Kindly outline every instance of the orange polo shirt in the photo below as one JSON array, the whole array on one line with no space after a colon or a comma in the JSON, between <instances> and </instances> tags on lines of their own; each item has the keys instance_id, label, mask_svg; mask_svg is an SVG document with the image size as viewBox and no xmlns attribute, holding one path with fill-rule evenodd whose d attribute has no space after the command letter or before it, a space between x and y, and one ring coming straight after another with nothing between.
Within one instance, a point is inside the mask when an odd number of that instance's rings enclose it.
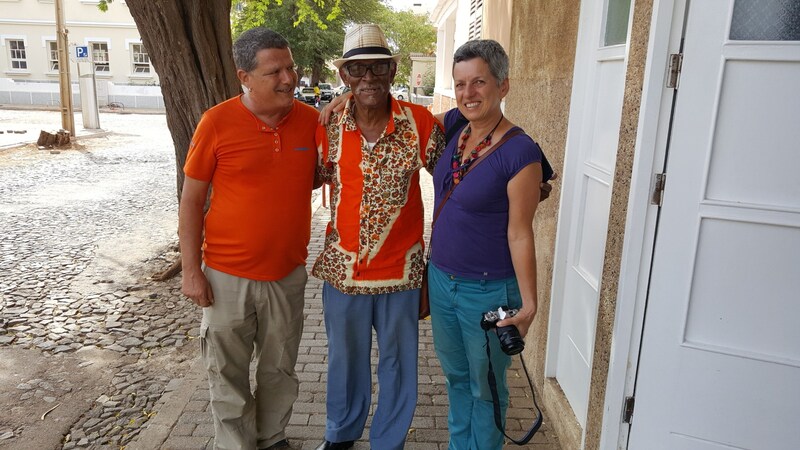
<instances>
[{"instance_id":1,"label":"orange polo shirt","mask_svg":"<svg viewBox=\"0 0 800 450\"><path fill-rule=\"evenodd\" d=\"M211 183L211 204L205 218L203 253L204 262L211 268L236 276L255 280L270 281L282 279L298 266L305 264L310 236L311 200L317 156L314 134L319 113L313 108L296 101L291 112L274 128L269 127L244 106L239 95L208 110L203 116L194 134L184 169L186 176Z\"/></svg>"},{"instance_id":2,"label":"orange polo shirt","mask_svg":"<svg viewBox=\"0 0 800 450\"><path fill-rule=\"evenodd\" d=\"M431 172L444 148L444 136L439 124L428 110L422 106L391 99L391 116L382 135L371 149L359 131L352 113L352 98L343 112L332 117L328 126L317 128L320 177L331 185L331 219L328 225L325 245L313 268L313 275L329 283L342 292L350 295L391 293L420 287L423 268L423 206L419 181L419 169L424 168Z\"/></svg>"}]
</instances>

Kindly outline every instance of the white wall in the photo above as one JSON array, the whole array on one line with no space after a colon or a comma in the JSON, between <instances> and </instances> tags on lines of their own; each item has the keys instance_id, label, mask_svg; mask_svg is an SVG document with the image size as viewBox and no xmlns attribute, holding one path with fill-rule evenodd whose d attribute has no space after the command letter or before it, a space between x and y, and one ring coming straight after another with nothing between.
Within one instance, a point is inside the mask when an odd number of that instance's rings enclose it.
<instances>
[{"instance_id":1,"label":"white wall","mask_svg":"<svg viewBox=\"0 0 800 450\"><path fill-rule=\"evenodd\" d=\"M122 109L130 109L165 110L164 102L159 86L147 86L117 85L106 80L97 80L98 106L102 108L110 106ZM29 106L60 106L60 94L58 82L38 82L22 81L6 78L0 78L0 105ZM80 109L81 101L77 82L73 82L71 86L74 108Z\"/></svg>"},{"instance_id":2,"label":"white wall","mask_svg":"<svg viewBox=\"0 0 800 450\"><path fill-rule=\"evenodd\" d=\"M439 0L431 14L431 20L437 28L436 75L435 93L447 97L454 98L452 75L453 54L457 48L469 40L469 28L473 17L470 10L471 0ZM484 0L482 9L475 14L482 17L480 39L496 39L505 49L510 55L510 44L511 0Z\"/></svg>"},{"instance_id":3,"label":"white wall","mask_svg":"<svg viewBox=\"0 0 800 450\"><path fill-rule=\"evenodd\" d=\"M158 77L151 65L149 74L134 74L131 47L132 43L141 43L140 36L124 0L118 0L110 4L107 12L98 11L96 0L63 0L63 4L71 58L70 70L72 82L78 81L74 46L85 46L92 42L99 42L108 44L109 73L97 73L98 79L110 81L119 85L125 84L158 85ZM0 77L23 81L36 81L43 82L58 81L58 71L50 70L48 41L56 41L55 6L52 0L0 0ZM27 69L11 69L9 49L7 44L9 39L22 39L25 43Z\"/></svg>"}]
</instances>

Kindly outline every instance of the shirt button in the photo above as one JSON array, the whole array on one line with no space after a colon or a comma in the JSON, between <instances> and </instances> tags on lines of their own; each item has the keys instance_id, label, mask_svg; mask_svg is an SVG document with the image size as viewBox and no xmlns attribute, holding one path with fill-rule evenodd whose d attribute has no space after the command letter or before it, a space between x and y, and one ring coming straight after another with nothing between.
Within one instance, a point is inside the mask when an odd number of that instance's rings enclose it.
<instances>
[{"instance_id":1,"label":"shirt button","mask_svg":"<svg viewBox=\"0 0 800 450\"><path fill-rule=\"evenodd\" d=\"M450 280L454 280L456 278L452 275L450 275Z\"/></svg>"},{"instance_id":2,"label":"shirt button","mask_svg":"<svg viewBox=\"0 0 800 450\"><path fill-rule=\"evenodd\" d=\"M275 152L279 152L279 148L275 148L274 151Z\"/></svg>"}]
</instances>

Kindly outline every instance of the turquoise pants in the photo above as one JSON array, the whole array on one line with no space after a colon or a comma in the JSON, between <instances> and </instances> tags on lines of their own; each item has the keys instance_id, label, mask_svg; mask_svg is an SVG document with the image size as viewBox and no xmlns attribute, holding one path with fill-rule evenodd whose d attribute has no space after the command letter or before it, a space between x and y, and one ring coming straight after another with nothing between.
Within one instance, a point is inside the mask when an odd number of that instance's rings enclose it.
<instances>
[{"instance_id":1,"label":"turquoise pants","mask_svg":"<svg viewBox=\"0 0 800 450\"><path fill-rule=\"evenodd\" d=\"M450 433L449 450L484 450L501 449L503 445L503 435L495 426L492 398L487 379L488 369L488 359L486 351L486 338L480 323L483 313L505 305L514 308L521 308L521 298L515 277L499 280L475 280L462 278L445 273L430 263L428 275L434 345L446 379L449 402L448 428ZM496 379L503 423L509 400L506 370L511 364L511 358L501 351L496 334L489 330L489 336L492 364Z\"/></svg>"}]
</instances>

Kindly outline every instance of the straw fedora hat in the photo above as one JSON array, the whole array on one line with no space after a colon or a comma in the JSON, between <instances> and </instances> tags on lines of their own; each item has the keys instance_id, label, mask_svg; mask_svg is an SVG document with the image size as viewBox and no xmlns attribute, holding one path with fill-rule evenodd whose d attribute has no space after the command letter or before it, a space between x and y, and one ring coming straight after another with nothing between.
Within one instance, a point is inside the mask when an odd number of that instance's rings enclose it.
<instances>
[{"instance_id":1,"label":"straw fedora hat","mask_svg":"<svg viewBox=\"0 0 800 450\"><path fill-rule=\"evenodd\" d=\"M392 55L388 42L383 32L378 25L372 24L359 24L347 32L344 39L343 54L342 58L338 59L333 62L334 66L340 69L346 62L356 60L385 59L391 59L396 62L400 59L400 55Z\"/></svg>"}]
</instances>

